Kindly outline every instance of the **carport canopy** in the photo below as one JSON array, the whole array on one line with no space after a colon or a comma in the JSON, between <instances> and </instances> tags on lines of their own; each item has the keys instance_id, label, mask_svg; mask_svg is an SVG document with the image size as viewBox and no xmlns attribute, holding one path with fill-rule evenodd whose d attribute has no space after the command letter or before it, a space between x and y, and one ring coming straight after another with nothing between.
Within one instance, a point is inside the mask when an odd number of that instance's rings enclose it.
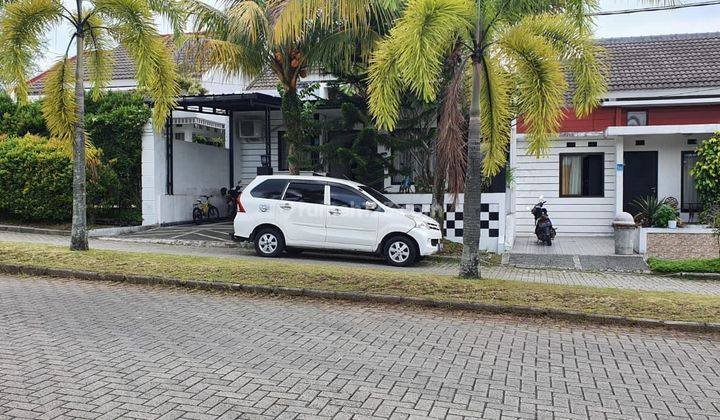
<instances>
[{"instance_id":1,"label":"carport canopy","mask_svg":"<svg viewBox=\"0 0 720 420\"><path fill-rule=\"evenodd\" d=\"M233 112L263 111L265 116L264 125L264 136L267 161L270 162L271 151L270 114L271 110L279 110L281 105L281 98L261 93L243 93L241 94L230 94L185 96L179 97L173 110L216 115L223 115L228 117L229 151L229 176L230 186L234 186L234 143ZM172 109L166 123L166 194L173 195L173 138Z\"/></svg>"}]
</instances>

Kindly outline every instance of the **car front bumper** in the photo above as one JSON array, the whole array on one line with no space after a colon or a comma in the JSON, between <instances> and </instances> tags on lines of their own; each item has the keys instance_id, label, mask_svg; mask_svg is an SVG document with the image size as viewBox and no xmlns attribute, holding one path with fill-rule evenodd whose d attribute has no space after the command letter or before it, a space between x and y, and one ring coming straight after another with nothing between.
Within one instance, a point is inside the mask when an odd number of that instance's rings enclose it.
<instances>
[{"instance_id":1,"label":"car front bumper","mask_svg":"<svg viewBox=\"0 0 720 420\"><path fill-rule=\"evenodd\" d=\"M419 249L420 256L432 255L440 251L441 247L441 242L442 236L440 231L420 228L414 228L407 233L417 242Z\"/></svg>"}]
</instances>

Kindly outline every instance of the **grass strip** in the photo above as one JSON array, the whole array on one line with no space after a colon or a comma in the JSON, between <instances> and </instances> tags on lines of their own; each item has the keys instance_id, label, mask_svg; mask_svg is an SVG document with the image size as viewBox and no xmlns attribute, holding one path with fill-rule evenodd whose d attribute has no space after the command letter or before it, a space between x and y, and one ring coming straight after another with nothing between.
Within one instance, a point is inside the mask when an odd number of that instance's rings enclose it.
<instances>
[{"instance_id":1,"label":"grass strip","mask_svg":"<svg viewBox=\"0 0 720 420\"><path fill-rule=\"evenodd\" d=\"M664 273L720 273L720 258L712 259L694 259L672 260L650 257L648 260L648 264L652 271Z\"/></svg>"},{"instance_id":2,"label":"grass strip","mask_svg":"<svg viewBox=\"0 0 720 420\"><path fill-rule=\"evenodd\" d=\"M65 247L0 242L0 263L59 269L70 269L112 274L167 277L183 280L213 281L334 291L367 293L502 305L525 306L543 309L574 311L583 313L657 319L671 321L720 322L720 297L670 292L652 292L578 286L570 286L487 279L471 280L433 274L405 273L398 271L315 264L291 263L269 260L254 260L97 250L85 252L71 252Z\"/></svg>"}]
</instances>

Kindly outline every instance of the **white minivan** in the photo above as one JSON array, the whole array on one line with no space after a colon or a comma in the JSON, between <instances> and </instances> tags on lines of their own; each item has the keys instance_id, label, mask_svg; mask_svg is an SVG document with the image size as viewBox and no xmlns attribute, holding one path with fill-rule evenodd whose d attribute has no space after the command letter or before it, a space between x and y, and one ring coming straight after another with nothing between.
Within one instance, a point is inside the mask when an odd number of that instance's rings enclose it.
<instances>
[{"instance_id":1,"label":"white minivan","mask_svg":"<svg viewBox=\"0 0 720 420\"><path fill-rule=\"evenodd\" d=\"M389 264L399 266L409 266L424 256L436 253L440 248L441 232L438 223L433 219L422 214L402 209L381 193L369 187L350 181L326 177L275 175L271 176L259 176L250 183L237 198L237 214L234 220L234 239L253 241L258 256L275 257L283 252L296 253L304 249L354 251L383 255Z\"/></svg>"}]
</instances>

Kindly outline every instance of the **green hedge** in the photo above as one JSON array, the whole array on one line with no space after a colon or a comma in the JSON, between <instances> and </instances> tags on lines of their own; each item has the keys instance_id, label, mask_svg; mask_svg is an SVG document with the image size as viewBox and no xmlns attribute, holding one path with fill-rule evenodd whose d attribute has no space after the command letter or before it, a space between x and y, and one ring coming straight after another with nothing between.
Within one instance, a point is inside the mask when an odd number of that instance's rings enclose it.
<instances>
[{"instance_id":1,"label":"green hedge","mask_svg":"<svg viewBox=\"0 0 720 420\"><path fill-rule=\"evenodd\" d=\"M693 272L698 273L720 273L720 258L712 259L698 259L670 260L662 259L654 257L650 257L648 260L648 264L652 271L667 273L675 273L684 272L689 273Z\"/></svg>"},{"instance_id":2,"label":"green hedge","mask_svg":"<svg viewBox=\"0 0 720 420\"><path fill-rule=\"evenodd\" d=\"M66 222L71 220L72 208L72 168L70 148L58 141L32 135L27 135L22 137L0 137L0 192L0 213L6 217L25 221ZM105 165L101 164L88 171L88 209L106 202L117 179L115 173Z\"/></svg>"},{"instance_id":3,"label":"green hedge","mask_svg":"<svg viewBox=\"0 0 720 420\"><path fill-rule=\"evenodd\" d=\"M106 92L97 102L89 98L86 102L86 130L93 144L102 151L101 160L117 174L117 181L112 192L115 194L112 204L122 209L139 209L141 205L141 141L142 131L151 116L151 111L145 103L143 97L133 92Z\"/></svg>"}]
</instances>

